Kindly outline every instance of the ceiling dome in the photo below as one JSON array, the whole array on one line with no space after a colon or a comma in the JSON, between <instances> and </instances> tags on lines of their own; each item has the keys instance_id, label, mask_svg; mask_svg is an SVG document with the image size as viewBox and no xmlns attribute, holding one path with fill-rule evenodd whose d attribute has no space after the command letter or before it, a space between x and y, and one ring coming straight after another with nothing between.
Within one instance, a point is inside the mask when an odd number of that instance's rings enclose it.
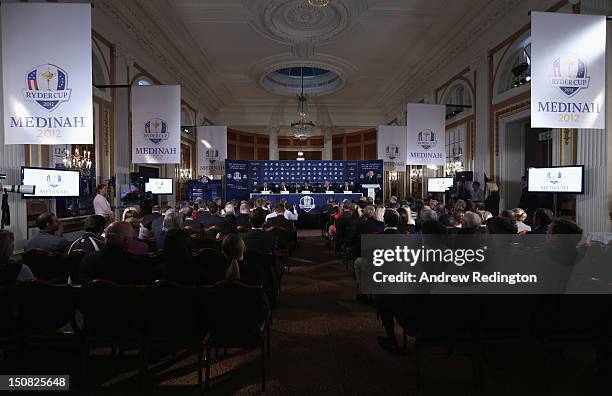
<instances>
[{"instance_id":1,"label":"ceiling dome","mask_svg":"<svg viewBox=\"0 0 612 396\"><path fill-rule=\"evenodd\" d=\"M331 93L336 91L342 87L343 83L341 76L333 71L324 68L313 66L293 66L280 68L263 76L262 85L268 90L276 94L293 95L300 94L302 87L302 77L303 75L304 92L308 95L321 95Z\"/></svg>"}]
</instances>

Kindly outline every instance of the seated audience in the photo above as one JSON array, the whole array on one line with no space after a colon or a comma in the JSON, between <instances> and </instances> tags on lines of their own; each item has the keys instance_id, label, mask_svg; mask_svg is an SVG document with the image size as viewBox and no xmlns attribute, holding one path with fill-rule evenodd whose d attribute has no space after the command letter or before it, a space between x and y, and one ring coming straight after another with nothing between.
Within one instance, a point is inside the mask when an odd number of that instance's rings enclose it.
<instances>
[{"instance_id":1,"label":"seated audience","mask_svg":"<svg viewBox=\"0 0 612 396\"><path fill-rule=\"evenodd\" d=\"M250 215L251 230L243 234L242 237L247 249L251 249L258 250L276 255L278 250L278 237L270 233L264 231L263 227L266 219L266 212L262 209L257 208Z\"/></svg>"},{"instance_id":2,"label":"seated audience","mask_svg":"<svg viewBox=\"0 0 612 396\"><path fill-rule=\"evenodd\" d=\"M183 229L182 220L182 216L172 209L167 211L163 221L162 228L155 233L156 245L157 250L163 250L165 237L168 231L174 229Z\"/></svg>"},{"instance_id":3,"label":"seated audience","mask_svg":"<svg viewBox=\"0 0 612 396\"><path fill-rule=\"evenodd\" d=\"M488 219L486 223L487 234L517 234L517 229L516 222L510 218L499 216L495 216Z\"/></svg>"},{"instance_id":4,"label":"seated audience","mask_svg":"<svg viewBox=\"0 0 612 396\"><path fill-rule=\"evenodd\" d=\"M237 221L235 213L235 206L231 203L227 203L224 210L225 212L225 222L223 225L222 231L224 234L237 233Z\"/></svg>"},{"instance_id":5,"label":"seated audience","mask_svg":"<svg viewBox=\"0 0 612 396\"><path fill-rule=\"evenodd\" d=\"M106 243L100 251L93 252L83 258L80 267L80 278L84 283L96 279L102 279L123 284L148 284L151 280L151 269L146 266L135 256L128 252L128 248L133 237L133 226L126 222L115 222L108 226L105 232Z\"/></svg>"},{"instance_id":6,"label":"seated audience","mask_svg":"<svg viewBox=\"0 0 612 396\"><path fill-rule=\"evenodd\" d=\"M32 238L28 240L25 246L25 252L34 249L43 249L51 251L64 253L68 251L70 244L67 240L60 236L55 235L59 228L59 222L57 216L53 213L44 213L39 215L36 221L36 224L40 231Z\"/></svg>"},{"instance_id":7,"label":"seated audience","mask_svg":"<svg viewBox=\"0 0 612 396\"><path fill-rule=\"evenodd\" d=\"M34 275L27 265L11 261L10 258L13 253L14 247L14 236L12 232L5 230L0 230L0 287L10 287L14 286L19 282L24 282L35 279Z\"/></svg>"},{"instance_id":8,"label":"seated audience","mask_svg":"<svg viewBox=\"0 0 612 396\"><path fill-rule=\"evenodd\" d=\"M207 229L213 227L219 232L223 232L226 228L226 222L225 218L220 215L220 208L215 201L208 204L208 211L209 211L208 215L204 216L202 220L201 227Z\"/></svg>"},{"instance_id":9,"label":"seated audience","mask_svg":"<svg viewBox=\"0 0 612 396\"><path fill-rule=\"evenodd\" d=\"M452 214L448 213L441 216L440 216L438 221L447 228L447 233L450 234L458 234L461 229L460 225Z\"/></svg>"},{"instance_id":10,"label":"seated audience","mask_svg":"<svg viewBox=\"0 0 612 396\"><path fill-rule=\"evenodd\" d=\"M480 216L473 212L466 212L463 218L462 222L462 226L458 233L459 235L463 235L476 234L481 233L481 226L482 222Z\"/></svg>"},{"instance_id":11,"label":"seated audience","mask_svg":"<svg viewBox=\"0 0 612 396\"><path fill-rule=\"evenodd\" d=\"M163 278L185 285L197 285L203 277L201 269L194 261L192 252L194 248L193 243L187 232L179 229L171 229L166 234L162 258L163 258Z\"/></svg>"},{"instance_id":12,"label":"seated audience","mask_svg":"<svg viewBox=\"0 0 612 396\"><path fill-rule=\"evenodd\" d=\"M85 220L84 225L85 233L79 238L72 243L68 251L69 254L75 250L83 250L88 252L99 251L104 246L105 242L104 238L102 236L106 223L106 219L100 215L91 215Z\"/></svg>"},{"instance_id":13,"label":"seated audience","mask_svg":"<svg viewBox=\"0 0 612 396\"><path fill-rule=\"evenodd\" d=\"M397 212L400 216L400 224L398 227L399 232L403 234L412 234L414 231L414 221L412 218L412 212L409 207L402 207L397 210Z\"/></svg>"},{"instance_id":14,"label":"seated audience","mask_svg":"<svg viewBox=\"0 0 612 396\"><path fill-rule=\"evenodd\" d=\"M194 213L192 208L187 206L187 207L182 207L181 212L183 215L183 224L185 228L197 229L201 228L199 223L194 217Z\"/></svg>"},{"instance_id":15,"label":"seated audience","mask_svg":"<svg viewBox=\"0 0 612 396\"><path fill-rule=\"evenodd\" d=\"M291 232L294 226L293 222L285 217L286 208L284 203L280 202L275 206L275 211L267 215L265 219L265 228L275 227L281 227Z\"/></svg>"},{"instance_id":16,"label":"seated audience","mask_svg":"<svg viewBox=\"0 0 612 396\"><path fill-rule=\"evenodd\" d=\"M140 231L140 227L141 225L137 218L129 218L125 221L132 226L133 231L133 235L132 239L129 243L128 250L129 253L140 256L146 255L149 251L149 245L145 242L138 240L138 238Z\"/></svg>"},{"instance_id":17,"label":"seated audience","mask_svg":"<svg viewBox=\"0 0 612 396\"><path fill-rule=\"evenodd\" d=\"M513 208L512 211L514 215L516 222L518 233L523 233L525 234L530 232L531 231L531 227L523 222L527 219L527 215L525 211L521 208Z\"/></svg>"},{"instance_id":18,"label":"seated audience","mask_svg":"<svg viewBox=\"0 0 612 396\"><path fill-rule=\"evenodd\" d=\"M243 227L250 228L250 224L249 220L250 210L249 205L246 203L241 203L240 208L240 213L236 218L236 222L237 226Z\"/></svg>"},{"instance_id":19,"label":"seated audience","mask_svg":"<svg viewBox=\"0 0 612 396\"><path fill-rule=\"evenodd\" d=\"M383 234L400 234L398 227L399 227L401 218L397 211L393 209L387 209L383 217L384 223L384 229Z\"/></svg>"},{"instance_id":20,"label":"seated audience","mask_svg":"<svg viewBox=\"0 0 612 396\"><path fill-rule=\"evenodd\" d=\"M380 221L376 220L376 208L370 205L365 208L363 215L365 220L357 224L356 230L351 243L351 250L354 257L359 257L361 254L361 235L382 233L384 230L384 223Z\"/></svg>"},{"instance_id":21,"label":"seated audience","mask_svg":"<svg viewBox=\"0 0 612 396\"><path fill-rule=\"evenodd\" d=\"M553 214L551 210L544 208L539 208L535 210L533 217L533 227L529 234L546 234L548 230L549 226L553 220Z\"/></svg>"},{"instance_id":22,"label":"seated audience","mask_svg":"<svg viewBox=\"0 0 612 396\"><path fill-rule=\"evenodd\" d=\"M246 248L243 239L237 234L230 234L223 239L222 244L222 255L230 262L225 273L225 279L241 280L241 273L238 261L242 261Z\"/></svg>"}]
</instances>

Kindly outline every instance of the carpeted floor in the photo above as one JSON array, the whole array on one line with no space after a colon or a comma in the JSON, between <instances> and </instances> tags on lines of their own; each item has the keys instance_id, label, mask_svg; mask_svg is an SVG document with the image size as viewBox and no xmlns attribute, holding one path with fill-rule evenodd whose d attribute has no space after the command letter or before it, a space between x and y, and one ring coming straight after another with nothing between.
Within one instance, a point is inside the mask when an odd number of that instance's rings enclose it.
<instances>
[{"instance_id":1,"label":"carpeted floor","mask_svg":"<svg viewBox=\"0 0 612 396\"><path fill-rule=\"evenodd\" d=\"M267 361L267 395L397 395L416 394L414 346L409 341L407 355L390 355L377 345L376 336L384 334L374 308L355 301L356 290L352 275L315 231L301 232L299 248L291 259L291 273L285 274L279 306L274 313L272 329L271 356ZM430 348L423 359L424 394L456 395L483 394L532 394L537 395L546 393L543 359L532 345L493 346L488 349L484 387L476 393L472 388L471 360L468 352L457 349L451 356L445 348ZM260 390L260 360L258 351L232 350L213 365L210 395L255 394ZM553 394L598 394L593 352L580 349L562 354L556 361ZM136 379L137 357L129 352L124 356L112 359L107 354L98 356L92 362L92 379L98 386L96 390L86 394L132 394L137 390ZM183 351L172 358L166 358L152 368L153 380L145 394L197 394L194 385L196 381L195 355Z\"/></svg>"}]
</instances>

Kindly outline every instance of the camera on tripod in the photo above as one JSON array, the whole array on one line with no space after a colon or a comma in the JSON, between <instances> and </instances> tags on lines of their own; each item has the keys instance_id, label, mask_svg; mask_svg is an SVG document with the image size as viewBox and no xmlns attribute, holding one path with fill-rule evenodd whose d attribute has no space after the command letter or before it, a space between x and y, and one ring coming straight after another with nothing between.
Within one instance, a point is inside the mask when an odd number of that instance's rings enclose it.
<instances>
[{"instance_id":1,"label":"camera on tripod","mask_svg":"<svg viewBox=\"0 0 612 396\"><path fill-rule=\"evenodd\" d=\"M10 193L35 194L35 185L4 185L2 181L7 179L7 175L0 173L0 192Z\"/></svg>"}]
</instances>

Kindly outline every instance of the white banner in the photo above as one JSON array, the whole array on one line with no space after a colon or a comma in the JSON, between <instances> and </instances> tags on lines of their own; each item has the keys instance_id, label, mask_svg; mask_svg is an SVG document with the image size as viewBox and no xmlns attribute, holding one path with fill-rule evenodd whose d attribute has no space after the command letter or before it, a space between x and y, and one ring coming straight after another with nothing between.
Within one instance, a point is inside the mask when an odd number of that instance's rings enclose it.
<instances>
[{"instance_id":1,"label":"white banner","mask_svg":"<svg viewBox=\"0 0 612 396\"><path fill-rule=\"evenodd\" d=\"M5 144L93 144L92 89L91 4L23 3L3 3L0 8L1 18L4 119Z\"/></svg>"},{"instance_id":2,"label":"white banner","mask_svg":"<svg viewBox=\"0 0 612 396\"><path fill-rule=\"evenodd\" d=\"M138 164L142 163L163 164L180 164L181 131L180 127L181 93L180 85L153 85L151 86L133 86L131 90L132 125L132 162Z\"/></svg>"},{"instance_id":3,"label":"white banner","mask_svg":"<svg viewBox=\"0 0 612 396\"><path fill-rule=\"evenodd\" d=\"M445 105L419 104L408 103L407 108L407 154L406 165L434 165L445 166Z\"/></svg>"},{"instance_id":4,"label":"white banner","mask_svg":"<svg viewBox=\"0 0 612 396\"><path fill-rule=\"evenodd\" d=\"M605 129L605 85L606 29L606 16L598 16L555 13L532 12L531 89L531 126L535 128L582 128Z\"/></svg>"},{"instance_id":5,"label":"white banner","mask_svg":"<svg viewBox=\"0 0 612 396\"><path fill-rule=\"evenodd\" d=\"M197 128L198 151L198 167L197 176L224 175L224 167L227 156L227 126L201 126Z\"/></svg>"},{"instance_id":6,"label":"white banner","mask_svg":"<svg viewBox=\"0 0 612 396\"><path fill-rule=\"evenodd\" d=\"M407 145L407 134L406 127L402 126L379 126L377 136L378 158L383 160L385 171L399 171L404 172L406 171Z\"/></svg>"}]
</instances>

